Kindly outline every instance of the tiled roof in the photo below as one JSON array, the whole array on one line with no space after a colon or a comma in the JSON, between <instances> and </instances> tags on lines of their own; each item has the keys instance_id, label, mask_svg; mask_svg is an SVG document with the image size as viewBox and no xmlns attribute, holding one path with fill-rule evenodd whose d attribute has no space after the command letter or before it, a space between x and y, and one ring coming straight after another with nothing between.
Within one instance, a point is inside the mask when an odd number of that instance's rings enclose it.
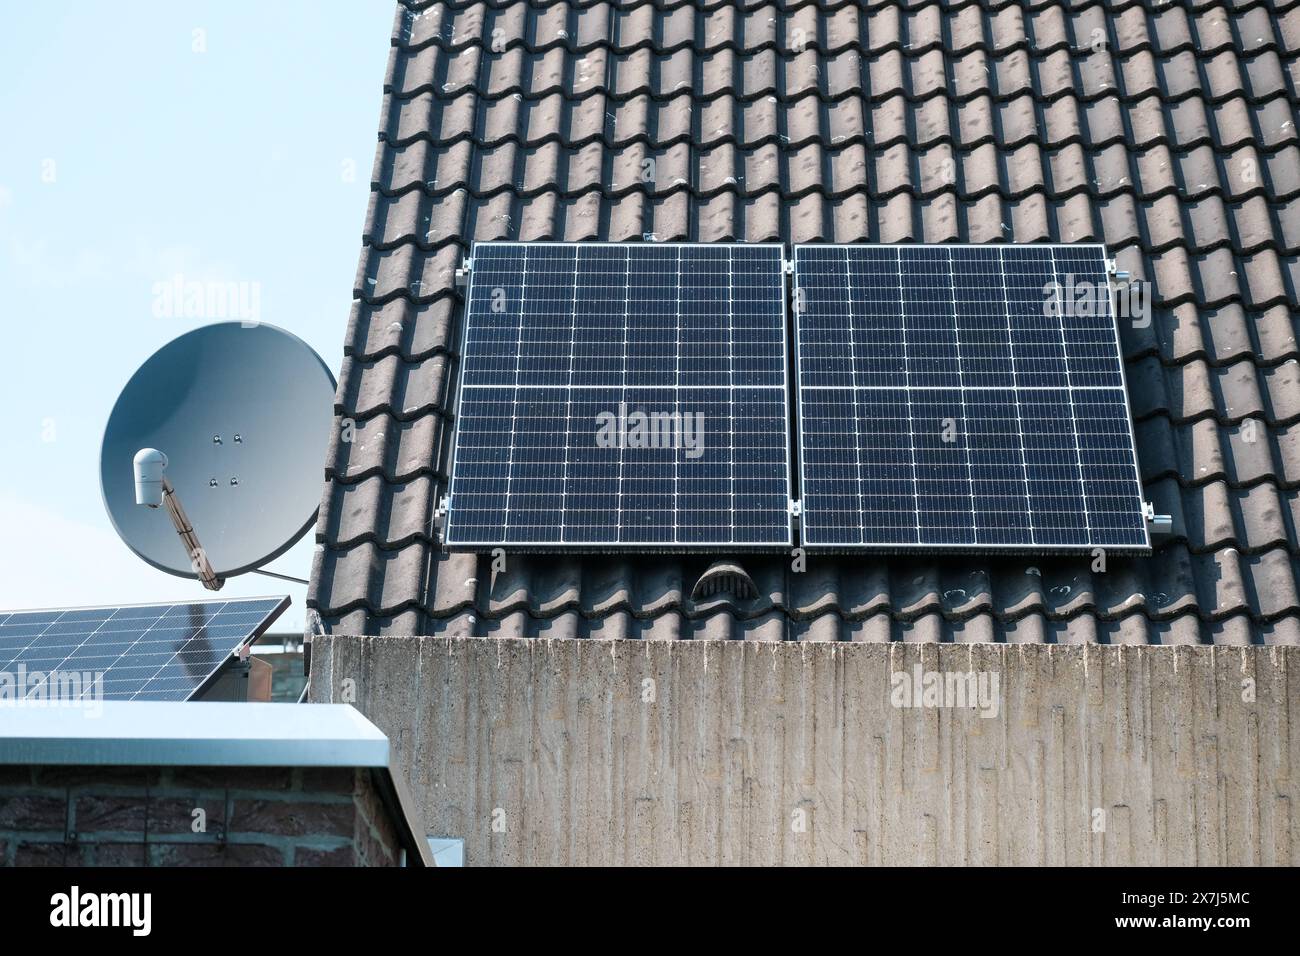
<instances>
[{"instance_id":1,"label":"tiled roof","mask_svg":"<svg viewBox=\"0 0 1300 956\"><path fill-rule=\"evenodd\" d=\"M337 401L338 416L355 421L330 446L309 602L330 632L614 637L1300 644L1296 525L1300 517L1300 374L1294 325L1300 269L1300 3L816 2L505 2L406 4L397 8L372 188ZM452 380L451 337L461 301L452 276L474 239L640 240L649 233L660 240L1006 242L1103 240L1132 275L1152 282L1153 322L1121 327L1146 496L1173 519L1174 534L1150 558L1112 559L1103 574L1078 559L810 557L807 572L792 573L784 557L742 558L758 597L691 599L706 559L656 556L510 557L507 571L494 574L487 559L442 553L430 529L443 482ZM642 182L643 159L654 159L655 180Z\"/></svg>"}]
</instances>

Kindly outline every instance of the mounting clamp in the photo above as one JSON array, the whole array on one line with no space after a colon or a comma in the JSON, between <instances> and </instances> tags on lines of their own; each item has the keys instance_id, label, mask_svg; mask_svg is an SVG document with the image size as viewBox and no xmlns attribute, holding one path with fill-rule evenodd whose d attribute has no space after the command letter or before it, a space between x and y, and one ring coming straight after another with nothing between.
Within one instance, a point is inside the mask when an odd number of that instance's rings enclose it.
<instances>
[{"instance_id":1,"label":"mounting clamp","mask_svg":"<svg viewBox=\"0 0 1300 956\"><path fill-rule=\"evenodd\" d=\"M440 545L445 543L445 532L447 516L449 508L449 496L443 495L439 499L434 511L432 521L433 531Z\"/></svg>"},{"instance_id":2,"label":"mounting clamp","mask_svg":"<svg viewBox=\"0 0 1300 956\"><path fill-rule=\"evenodd\" d=\"M1156 514L1154 505L1150 502L1144 502L1143 511L1150 535L1167 535L1172 533L1172 516Z\"/></svg>"}]
</instances>

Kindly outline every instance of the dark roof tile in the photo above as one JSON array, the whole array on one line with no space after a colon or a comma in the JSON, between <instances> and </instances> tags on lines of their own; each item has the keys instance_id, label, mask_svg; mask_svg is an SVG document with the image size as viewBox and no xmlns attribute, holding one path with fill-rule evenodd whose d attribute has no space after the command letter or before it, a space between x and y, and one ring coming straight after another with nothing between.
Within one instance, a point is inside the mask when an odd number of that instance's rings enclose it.
<instances>
[{"instance_id":1,"label":"dark roof tile","mask_svg":"<svg viewBox=\"0 0 1300 956\"><path fill-rule=\"evenodd\" d=\"M368 360L389 352L413 360L446 348L450 340L453 300L449 294L424 303L414 303L404 298L394 299L382 304L373 304L359 299L354 302L344 354Z\"/></svg>"},{"instance_id":2,"label":"dark roof tile","mask_svg":"<svg viewBox=\"0 0 1300 956\"><path fill-rule=\"evenodd\" d=\"M420 538L429 539L431 531L427 517L436 501L439 486L430 475L419 475L408 482L392 485L381 475L373 474L355 484L340 484L338 494L334 495L330 504L331 513L326 516L330 527L335 528L334 540L340 545L352 545L368 540L388 550L395 550Z\"/></svg>"},{"instance_id":3,"label":"dark roof tile","mask_svg":"<svg viewBox=\"0 0 1300 956\"><path fill-rule=\"evenodd\" d=\"M439 476L441 447L446 437L446 421L441 415L427 414L405 421L388 414L380 414L368 419L345 419L342 426L333 431L326 464L326 477L342 486L376 473L392 483L403 482L422 474ZM327 525L321 541L336 541L335 531Z\"/></svg>"}]
</instances>

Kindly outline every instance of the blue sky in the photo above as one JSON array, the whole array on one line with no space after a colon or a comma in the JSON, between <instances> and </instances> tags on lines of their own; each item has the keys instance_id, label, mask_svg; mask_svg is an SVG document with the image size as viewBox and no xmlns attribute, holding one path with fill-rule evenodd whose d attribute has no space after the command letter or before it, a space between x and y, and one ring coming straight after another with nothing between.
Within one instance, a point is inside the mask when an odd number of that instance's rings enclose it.
<instances>
[{"instance_id":1,"label":"blue sky","mask_svg":"<svg viewBox=\"0 0 1300 956\"><path fill-rule=\"evenodd\" d=\"M199 584L152 570L121 544L103 510L98 483L98 446L115 397L135 369L160 346L209 318L155 317L154 285L172 280L257 283L261 319L297 333L338 373L366 205L393 11L391 0L168 2L11 4L0 33L0 364L0 609L180 600L207 595ZM228 582L223 595L290 593L294 604L279 623L286 629L301 628L306 588L250 574ZM269 569L304 578L310 574L311 534Z\"/></svg>"}]
</instances>

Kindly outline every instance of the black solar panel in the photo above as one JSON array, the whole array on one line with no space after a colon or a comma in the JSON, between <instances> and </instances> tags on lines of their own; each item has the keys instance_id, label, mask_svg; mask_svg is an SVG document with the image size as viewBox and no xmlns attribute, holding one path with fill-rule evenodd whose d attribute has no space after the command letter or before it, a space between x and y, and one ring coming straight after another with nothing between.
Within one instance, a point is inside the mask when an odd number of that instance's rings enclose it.
<instances>
[{"instance_id":1,"label":"black solar panel","mask_svg":"<svg viewBox=\"0 0 1300 956\"><path fill-rule=\"evenodd\" d=\"M1148 543L1118 340L1110 303L1105 251L1102 246L869 246L804 245L795 247L796 321L801 463L802 539L809 546L903 550L1142 550Z\"/></svg>"},{"instance_id":2,"label":"black solar panel","mask_svg":"<svg viewBox=\"0 0 1300 956\"><path fill-rule=\"evenodd\" d=\"M73 687L78 698L95 697L94 680L101 681L103 699L181 701L205 687L236 650L260 636L290 603L287 596L188 603L5 612L0 615L0 675L9 675L9 694L28 698L61 697Z\"/></svg>"},{"instance_id":3,"label":"black solar panel","mask_svg":"<svg viewBox=\"0 0 1300 956\"><path fill-rule=\"evenodd\" d=\"M782 249L775 245L483 243L474 246L467 299L456 439L444 540L449 548L517 547L550 550L658 549L784 547L791 543L785 304Z\"/></svg>"}]
</instances>

